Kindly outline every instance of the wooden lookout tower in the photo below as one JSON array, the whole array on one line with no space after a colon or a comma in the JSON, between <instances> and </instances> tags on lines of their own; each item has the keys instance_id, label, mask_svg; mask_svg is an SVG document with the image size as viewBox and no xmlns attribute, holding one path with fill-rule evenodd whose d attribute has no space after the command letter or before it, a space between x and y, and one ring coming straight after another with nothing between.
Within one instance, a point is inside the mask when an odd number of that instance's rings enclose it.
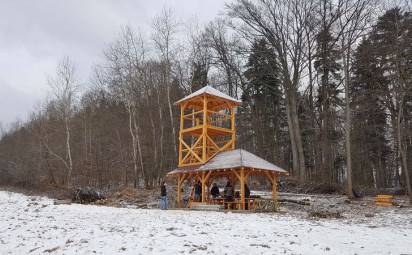
<instances>
[{"instance_id":1,"label":"wooden lookout tower","mask_svg":"<svg viewBox=\"0 0 412 255\"><path fill-rule=\"evenodd\" d=\"M243 209L252 207L245 205L249 202L245 195L245 184L249 176L256 175L260 175L269 178L272 185L272 198L276 201L276 179L278 175L288 175L286 171L275 165L266 161L251 153L240 149L235 149L236 137L235 117L236 107L240 105L241 101L231 97L207 85L201 89L183 98L175 103L180 109L179 153L178 168L168 173L168 176L177 176L177 206L180 207L182 203L181 192L183 182L188 179L201 181L202 189L201 201L197 201L204 204L215 203L209 197L207 190L213 180L224 177L231 181L234 184L239 184L239 198L235 199L231 208Z\"/></svg>"},{"instance_id":2,"label":"wooden lookout tower","mask_svg":"<svg viewBox=\"0 0 412 255\"><path fill-rule=\"evenodd\" d=\"M179 147L179 167L197 165L205 163L214 156L221 151L230 150L235 148L235 137L236 133L235 126L235 110L236 106L240 105L240 101L230 97L209 86L206 86L201 89L180 100L176 103L180 108L181 113L180 118Z\"/></svg>"}]
</instances>

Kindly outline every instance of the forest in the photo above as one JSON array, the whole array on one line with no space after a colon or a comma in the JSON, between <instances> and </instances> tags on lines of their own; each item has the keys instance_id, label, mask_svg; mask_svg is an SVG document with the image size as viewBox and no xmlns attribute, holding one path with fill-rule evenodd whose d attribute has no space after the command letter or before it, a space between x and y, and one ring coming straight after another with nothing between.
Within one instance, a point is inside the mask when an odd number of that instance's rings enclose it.
<instances>
[{"instance_id":1,"label":"forest","mask_svg":"<svg viewBox=\"0 0 412 255\"><path fill-rule=\"evenodd\" d=\"M177 142L179 130L179 111L174 102L208 84L243 102L236 114L237 138L236 147L245 149L288 170L298 183L312 182L341 185L351 197L353 190L358 188L378 190L393 188L404 189L411 197L412 165L412 11L408 1L342 0L238 0L227 4L221 15L207 24L180 20L171 9L164 8L151 22L151 31L142 32L132 26L123 27L115 41L102 51L103 60L94 67L87 85L79 81L76 74L77 68L70 56L62 57L55 73L48 77L50 92L48 97L34 109L27 121L14 123L11 128L0 135L0 184L34 188L47 186L68 187L88 186L111 189L123 186L156 187L166 174L177 166Z\"/></svg>"}]
</instances>

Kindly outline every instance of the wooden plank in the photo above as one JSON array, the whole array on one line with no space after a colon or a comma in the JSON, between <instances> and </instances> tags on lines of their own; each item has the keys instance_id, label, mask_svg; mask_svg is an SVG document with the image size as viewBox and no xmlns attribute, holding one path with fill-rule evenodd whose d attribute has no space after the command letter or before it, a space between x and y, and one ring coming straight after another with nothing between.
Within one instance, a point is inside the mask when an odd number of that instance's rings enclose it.
<instances>
[{"instance_id":1,"label":"wooden plank","mask_svg":"<svg viewBox=\"0 0 412 255\"><path fill-rule=\"evenodd\" d=\"M194 112L184 115L183 114L183 118L190 119L188 118L192 119L194 115L201 113L203 110L199 110L199 111Z\"/></svg>"}]
</instances>

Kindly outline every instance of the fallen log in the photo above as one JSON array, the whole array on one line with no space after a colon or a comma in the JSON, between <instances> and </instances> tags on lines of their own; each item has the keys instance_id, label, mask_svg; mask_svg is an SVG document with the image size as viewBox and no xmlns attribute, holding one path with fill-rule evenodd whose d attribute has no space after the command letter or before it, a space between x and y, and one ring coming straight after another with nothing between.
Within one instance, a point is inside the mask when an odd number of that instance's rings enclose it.
<instances>
[{"instance_id":1,"label":"fallen log","mask_svg":"<svg viewBox=\"0 0 412 255\"><path fill-rule=\"evenodd\" d=\"M54 200L54 205L61 205L68 204L70 205L72 201L69 199L66 199L62 200Z\"/></svg>"},{"instance_id":2,"label":"fallen log","mask_svg":"<svg viewBox=\"0 0 412 255\"><path fill-rule=\"evenodd\" d=\"M301 200L296 200L283 198L281 199L276 200L279 202L283 202L294 203L302 205L309 205L311 204L307 201Z\"/></svg>"}]
</instances>

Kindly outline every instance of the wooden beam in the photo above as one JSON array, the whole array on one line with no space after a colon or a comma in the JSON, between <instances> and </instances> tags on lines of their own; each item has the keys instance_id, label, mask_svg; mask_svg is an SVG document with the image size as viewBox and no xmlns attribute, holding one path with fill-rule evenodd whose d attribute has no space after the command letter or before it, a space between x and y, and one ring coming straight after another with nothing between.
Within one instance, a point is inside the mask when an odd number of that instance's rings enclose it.
<instances>
[{"instance_id":1,"label":"wooden beam","mask_svg":"<svg viewBox=\"0 0 412 255\"><path fill-rule=\"evenodd\" d=\"M198 154L194 152L192 148L183 141L183 138L181 141L184 146L189 150L189 152L182 161L183 161L182 163L187 159L188 155L192 155L196 157L199 161L200 162L202 162L202 159L197 155ZM203 136L199 137L198 139L193 146L194 147L196 147L200 140L201 138L202 140Z\"/></svg>"},{"instance_id":2,"label":"wooden beam","mask_svg":"<svg viewBox=\"0 0 412 255\"><path fill-rule=\"evenodd\" d=\"M194 115L198 114L202 112L202 110L198 110L200 111L195 111L197 112L191 111L193 112L185 115L183 115L183 118L189 119L193 119L188 117L192 117Z\"/></svg>"},{"instance_id":3,"label":"wooden beam","mask_svg":"<svg viewBox=\"0 0 412 255\"><path fill-rule=\"evenodd\" d=\"M212 172L211 170L207 172L209 173L206 175L206 182L208 180Z\"/></svg>"},{"instance_id":4,"label":"wooden beam","mask_svg":"<svg viewBox=\"0 0 412 255\"><path fill-rule=\"evenodd\" d=\"M210 138L210 137L207 133L207 137L211 142L214 147L216 147L216 148L219 152L220 148L215 142L214 142L212 138Z\"/></svg>"},{"instance_id":5,"label":"wooden beam","mask_svg":"<svg viewBox=\"0 0 412 255\"><path fill-rule=\"evenodd\" d=\"M234 170L236 169L230 169L235 175L238 179L240 182L240 178L241 178L239 174Z\"/></svg>"},{"instance_id":6,"label":"wooden beam","mask_svg":"<svg viewBox=\"0 0 412 255\"><path fill-rule=\"evenodd\" d=\"M188 176L187 173L184 173L181 178L180 183L181 186L183 182L186 178Z\"/></svg>"},{"instance_id":7,"label":"wooden beam","mask_svg":"<svg viewBox=\"0 0 412 255\"><path fill-rule=\"evenodd\" d=\"M241 206L242 210L245 210L245 172L243 166L240 171L240 190L241 202Z\"/></svg>"},{"instance_id":8,"label":"wooden beam","mask_svg":"<svg viewBox=\"0 0 412 255\"><path fill-rule=\"evenodd\" d=\"M254 170L255 169L249 169L245 175L245 181L247 179Z\"/></svg>"},{"instance_id":9,"label":"wooden beam","mask_svg":"<svg viewBox=\"0 0 412 255\"><path fill-rule=\"evenodd\" d=\"M207 133L207 98L206 93L203 97L203 135L202 133L203 139L203 144L202 157L203 163L207 161L207 141L206 137Z\"/></svg>"},{"instance_id":10,"label":"wooden beam","mask_svg":"<svg viewBox=\"0 0 412 255\"><path fill-rule=\"evenodd\" d=\"M231 110L231 122L232 138L232 149L235 149L236 132L235 127L235 107L232 107Z\"/></svg>"},{"instance_id":11,"label":"wooden beam","mask_svg":"<svg viewBox=\"0 0 412 255\"><path fill-rule=\"evenodd\" d=\"M273 185L273 177L270 172L269 174L269 171L263 171L264 173L268 178L271 182Z\"/></svg>"}]
</instances>

